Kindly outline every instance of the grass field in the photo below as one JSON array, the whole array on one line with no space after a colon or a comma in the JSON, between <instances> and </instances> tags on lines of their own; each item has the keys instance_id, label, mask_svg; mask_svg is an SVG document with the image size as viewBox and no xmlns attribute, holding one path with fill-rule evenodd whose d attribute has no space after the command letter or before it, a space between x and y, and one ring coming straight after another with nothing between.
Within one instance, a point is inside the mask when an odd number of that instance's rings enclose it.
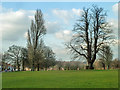
<instances>
[{"instance_id":1,"label":"grass field","mask_svg":"<svg viewBox=\"0 0 120 90\"><path fill-rule=\"evenodd\" d=\"M33 72L29 71L23 72L13 72L3 73L2 76L3 77L2 79L3 85L2 83L3 88L118 88L118 71L116 70L112 71L114 70L104 71L100 70L86 71L82 70L84 71L42 71L36 72L38 71Z\"/></svg>"}]
</instances>

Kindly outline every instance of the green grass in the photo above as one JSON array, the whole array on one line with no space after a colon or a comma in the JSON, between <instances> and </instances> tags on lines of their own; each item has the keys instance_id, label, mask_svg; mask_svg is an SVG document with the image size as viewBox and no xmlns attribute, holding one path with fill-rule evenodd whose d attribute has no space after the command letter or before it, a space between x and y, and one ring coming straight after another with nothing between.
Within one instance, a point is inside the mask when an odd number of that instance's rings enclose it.
<instances>
[{"instance_id":1,"label":"green grass","mask_svg":"<svg viewBox=\"0 0 120 90\"><path fill-rule=\"evenodd\" d=\"M80 71L42 71L36 72L38 71L33 72L29 71L23 72L13 72L3 73L2 76L2 84L3 88L118 88L118 71L116 70L102 71L104 70L96 70L88 71L82 70Z\"/></svg>"}]
</instances>

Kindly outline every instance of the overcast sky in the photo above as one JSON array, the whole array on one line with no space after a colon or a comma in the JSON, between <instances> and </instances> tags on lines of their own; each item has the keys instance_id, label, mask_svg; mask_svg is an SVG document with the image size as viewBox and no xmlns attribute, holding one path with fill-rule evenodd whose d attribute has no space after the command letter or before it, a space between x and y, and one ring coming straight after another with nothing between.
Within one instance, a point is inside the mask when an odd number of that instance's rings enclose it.
<instances>
[{"instance_id":1,"label":"overcast sky","mask_svg":"<svg viewBox=\"0 0 120 90\"><path fill-rule=\"evenodd\" d=\"M72 35L72 30L74 25L76 21L81 15L83 7L91 7L93 3L101 7L102 7L106 10L107 10L108 17L107 18L108 22L114 27L112 27L114 31L113 33L117 36L118 26L117 20L118 20L117 16L118 8L118 4L114 2L98 2L94 3L90 2L88 3L78 2L74 3L62 2L57 3L49 2L44 2L46 3L41 2L37 2L33 3L25 2L20 3L14 2L16 3L10 2L5 2L0 5L0 13L1 11L0 18L0 24L1 28L0 29L0 33L2 33L2 36L0 35L2 38L2 50L5 51L7 50L9 46L14 45L12 44L26 47L26 33L29 27L30 27L30 23L31 19L34 19L34 14L36 9L41 9L43 13L45 22L45 25L47 29L47 33L44 37L44 41L47 46L51 47L56 54L57 58L60 59L60 58L63 60L71 60L67 50L65 48L64 42L65 42L69 41ZM114 58L117 58L118 54L117 44L111 46L114 53Z\"/></svg>"}]
</instances>

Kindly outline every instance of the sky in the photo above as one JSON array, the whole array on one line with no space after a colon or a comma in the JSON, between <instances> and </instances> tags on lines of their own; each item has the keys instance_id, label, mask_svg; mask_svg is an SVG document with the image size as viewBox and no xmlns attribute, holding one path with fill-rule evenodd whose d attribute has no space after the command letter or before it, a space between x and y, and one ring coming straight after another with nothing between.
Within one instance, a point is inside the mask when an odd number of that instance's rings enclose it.
<instances>
[{"instance_id":1,"label":"sky","mask_svg":"<svg viewBox=\"0 0 120 90\"><path fill-rule=\"evenodd\" d=\"M117 38L118 28L118 22L117 24L118 18L118 3L116 2L3 2L1 6L0 4L0 13L1 11L0 18L0 27L1 25L0 32L1 33L0 37L2 37L2 50L3 52L9 49L8 48L8 47L14 45L12 44L21 46L26 47L27 43L26 37L27 37L26 33L30 26L31 19L34 19L34 14L36 10L37 9L41 9L42 12L44 17L46 29L47 29L47 33L44 37L44 43L48 46L52 48L52 49L56 54L56 58L64 61L68 61L71 60L71 56L68 51L65 47L64 43L69 41L71 38L72 34L72 30L75 23L77 19L79 19L81 16L82 11L83 7L90 7L94 4L104 8L107 12L108 15L107 20L112 26L112 27L114 31L113 33L116 35ZM113 44L115 45L111 45L114 54L114 58L117 58L118 56L118 51L117 44Z\"/></svg>"}]
</instances>

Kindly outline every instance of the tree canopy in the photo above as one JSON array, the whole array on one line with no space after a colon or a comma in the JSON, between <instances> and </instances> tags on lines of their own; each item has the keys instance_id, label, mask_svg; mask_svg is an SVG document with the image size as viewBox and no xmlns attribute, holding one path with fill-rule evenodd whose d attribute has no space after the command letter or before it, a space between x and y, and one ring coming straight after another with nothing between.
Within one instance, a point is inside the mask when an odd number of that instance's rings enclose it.
<instances>
[{"instance_id":1,"label":"tree canopy","mask_svg":"<svg viewBox=\"0 0 120 90\"><path fill-rule=\"evenodd\" d=\"M76 22L73 29L74 34L71 40L66 45L67 47L71 52L74 58L74 59L78 59L82 57L87 60L88 64L88 68L91 69L93 69L93 64L96 59L96 56L102 46L106 43L108 43L108 40L111 39L111 34L110 34L112 31L107 21L106 20L107 13L106 12L104 9L95 5L94 4L92 8L83 8L83 12L81 17L77 20L77 24Z\"/></svg>"}]
</instances>

